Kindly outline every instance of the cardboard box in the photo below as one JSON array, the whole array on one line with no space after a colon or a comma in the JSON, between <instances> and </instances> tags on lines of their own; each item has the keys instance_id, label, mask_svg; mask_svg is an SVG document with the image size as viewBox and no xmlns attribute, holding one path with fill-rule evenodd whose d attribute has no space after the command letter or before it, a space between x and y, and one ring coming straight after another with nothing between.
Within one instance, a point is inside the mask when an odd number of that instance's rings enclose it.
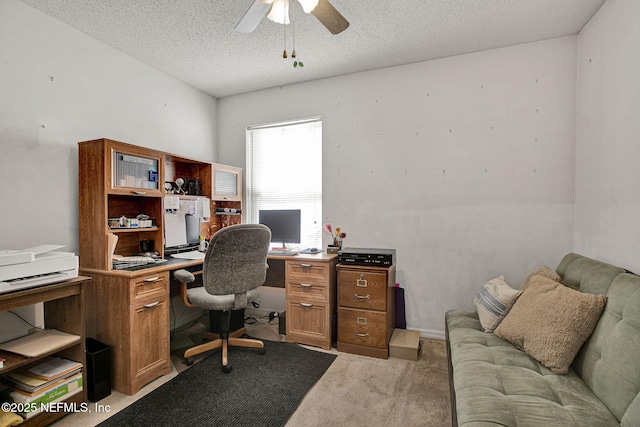
<instances>
[{"instance_id":1,"label":"cardboard box","mask_svg":"<svg viewBox=\"0 0 640 427\"><path fill-rule=\"evenodd\" d=\"M389 346L389 356L408 360L417 361L419 358L421 347L419 331L400 329L395 329L391 338Z\"/></svg>"}]
</instances>

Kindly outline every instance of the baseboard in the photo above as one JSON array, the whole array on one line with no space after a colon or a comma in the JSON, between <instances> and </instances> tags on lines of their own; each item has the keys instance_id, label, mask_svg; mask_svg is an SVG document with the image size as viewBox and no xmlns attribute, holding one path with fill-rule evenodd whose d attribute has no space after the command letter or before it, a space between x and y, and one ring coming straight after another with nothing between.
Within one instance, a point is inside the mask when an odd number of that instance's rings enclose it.
<instances>
[{"instance_id":1,"label":"baseboard","mask_svg":"<svg viewBox=\"0 0 640 427\"><path fill-rule=\"evenodd\" d=\"M415 330L419 331L421 337L430 338L434 339L445 340L445 331L435 330L418 329L414 328L406 328L408 329Z\"/></svg>"}]
</instances>

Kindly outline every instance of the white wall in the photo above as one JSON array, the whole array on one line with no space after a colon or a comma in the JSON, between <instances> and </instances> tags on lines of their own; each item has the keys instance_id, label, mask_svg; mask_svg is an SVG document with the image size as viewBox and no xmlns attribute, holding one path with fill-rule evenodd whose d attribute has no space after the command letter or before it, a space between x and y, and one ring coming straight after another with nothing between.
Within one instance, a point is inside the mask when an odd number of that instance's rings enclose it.
<instances>
[{"instance_id":1,"label":"white wall","mask_svg":"<svg viewBox=\"0 0 640 427\"><path fill-rule=\"evenodd\" d=\"M578 48L578 76L576 186L575 247L576 252L620 266L640 274L640 258L638 250L640 239L640 3L636 0L608 0L580 34Z\"/></svg>"},{"instance_id":2,"label":"white wall","mask_svg":"<svg viewBox=\"0 0 640 427\"><path fill-rule=\"evenodd\" d=\"M537 265L556 266L562 256L572 248L573 222L576 73L576 36L321 80L225 98L219 100L219 161L245 167L245 128L251 125L320 115L323 119L323 210L325 219L347 231L346 246L397 248L397 279L406 290L408 326L427 336L443 337L445 310L472 307L473 296L484 282L502 273L514 287Z\"/></svg>"},{"instance_id":3,"label":"white wall","mask_svg":"<svg viewBox=\"0 0 640 427\"><path fill-rule=\"evenodd\" d=\"M215 161L217 100L178 81L16 0L0 0L0 177L2 199L0 249L17 249L44 243L66 244L66 250L78 252L77 142L104 137L209 161Z\"/></svg>"}]
</instances>

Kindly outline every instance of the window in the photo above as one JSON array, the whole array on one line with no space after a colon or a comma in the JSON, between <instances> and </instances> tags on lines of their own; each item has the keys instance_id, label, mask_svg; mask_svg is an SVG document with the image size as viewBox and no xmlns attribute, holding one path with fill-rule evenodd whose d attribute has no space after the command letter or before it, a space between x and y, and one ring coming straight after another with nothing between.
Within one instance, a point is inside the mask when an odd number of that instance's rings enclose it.
<instances>
[{"instance_id":1,"label":"window","mask_svg":"<svg viewBox=\"0 0 640 427\"><path fill-rule=\"evenodd\" d=\"M247 130L247 191L246 200L247 204L246 215L249 223L258 223L258 211L273 209L301 209L301 247L321 247L322 234L322 123L320 118L250 127Z\"/></svg>"}]
</instances>

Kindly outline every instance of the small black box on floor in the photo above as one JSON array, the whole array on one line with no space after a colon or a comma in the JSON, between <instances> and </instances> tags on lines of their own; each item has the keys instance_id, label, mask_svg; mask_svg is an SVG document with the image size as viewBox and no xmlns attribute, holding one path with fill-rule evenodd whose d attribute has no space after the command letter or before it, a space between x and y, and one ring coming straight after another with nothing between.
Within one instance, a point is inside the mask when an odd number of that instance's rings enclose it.
<instances>
[{"instance_id":1,"label":"small black box on floor","mask_svg":"<svg viewBox=\"0 0 640 427\"><path fill-rule=\"evenodd\" d=\"M111 393L111 347L92 338L86 338L86 351L87 393L89 401L96 402L110 395Z\"/></svg>"},{"instance_id":2,"label":"small black box on floor","mask_svg":"<svg viewBox=\"0 0 640 427\"><path fill-rule=\"evenodd\" d=\"M231 311L230 328L229 332L233 332L240 329L244 327L245 309L241 309L239 310ZM210 326L209 331L213 333L220 333L220 327L222 315L222 311L215 311L211 310L209 313L210 321Z\"/></svg>"},{"instance_id":3,"label":"small black box on floor","mask_svg":"<svg viewBox=\"0 0 640 427\"><path fill-rule=\"evenodd\" d=\"M286 311L283 312L278 314L279 324L279 334L284 335L286 335Z\"/></svg>"}]
</instances>

